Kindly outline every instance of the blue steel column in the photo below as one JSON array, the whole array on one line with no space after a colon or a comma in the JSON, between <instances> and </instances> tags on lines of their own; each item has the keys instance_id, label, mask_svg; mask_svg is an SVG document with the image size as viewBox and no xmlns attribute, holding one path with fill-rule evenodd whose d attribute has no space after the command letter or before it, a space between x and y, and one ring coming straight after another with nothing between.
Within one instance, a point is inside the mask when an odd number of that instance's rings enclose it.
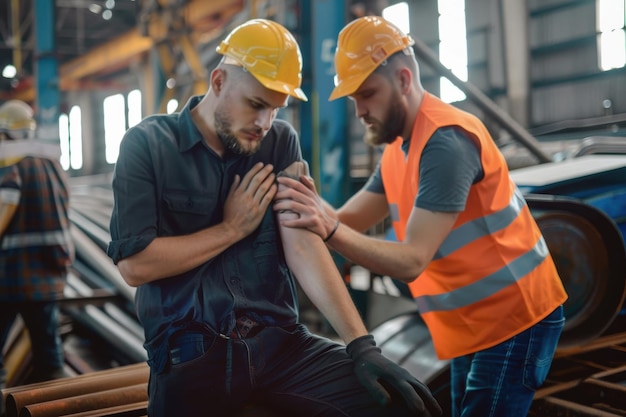
<instances>
[{"instance_id":1,"label":"blue steel column","mask_svg":"<svg viewBox=\"0 0 626 417\"><path fill-rule=\"evenodd\" d=\"M152 104L152 113L165 113L166 109L167 103L162 103L166 92L166 83L167 81L163 66L162 56L159 52L159 45L155 43L154 47L151 50L149 56L152 73L151 85L147 86L152 89L154 101ZM180 103L180 106L184 105L186 103Z\"/></svg>"},{"instance_id":2,"label":"blue steel column","mask_svg":"<svg viewBox=\"0 0 626 417\"><path fill-rule=\"evenodd\" d=\"M297 36L303 58L302 83L301 87L310 100L306 102L290 99L291 103L296 103L297 109L298 122L294 124L299 133L303 158L310 164L311 174L316 179L316 183L319 184L318 168L314 169L313 152L313 120L312 116L313 112L314 93L313 72L314 57L313 52L313 44L312 25L310 0L299 1L299 13L297 27L289 29Z\"/></svg>"},{"instance_id":3,"label":"blue steel column","mask_svg":"<svg viewBox=\"0 0 626 417\"><path fill-rule=\"evenodd\" d=\"M50 0L34 0L35 18L34 26L36 35L35 60L34 64L36 80L36 117L38 124L37 138L42 139L59 141L58 119L60 114L60 101L58 67L55 44L55 2Z\"/></svg>"},{"instance_id":4,"label":"blue steel column","mask_svg":"<svg viewBox=\"0 0 626 417\"><path fill-rule=\"evenodd\" d=\"M300 18L298 23L299 39L304 59L303 88L309 97L309 102L299 104L300 120L300 132L303 155L310 164L311 174L322 197L334 207L342 205L349 198L351 189L348 111L345 98L329 102L328 98L334 86L334 55L338 33L347 22L346 2L337 0L302 0L300 4ZM352 298L362 317L367 317L367 291L356 291L348 286ZM332 252L334 260L341 273L345 274L346 260L336 252Z\"/></svg>"},{"instance_id":5,"label":"blue steel column","mask_svg":"<svg viewBox=\"0 0 626 417\"><path fill-rule=\"evenodd\" d=\"M345 2L333 0L314 0L301 2L302 11L301 24L305 27L310 24L310 38L303 38L305 73L310 75L312 82L310 93L310 112L301 112L303 151L306 151L309 143L311 155L309 160L312 174L320 192L326 201L336 207L342 204L349 197L350 187L350 176L349 141L346 100L327 101L333 88L334 66L333 58L336 46L337 35L346 22ZM311 45L305 44L308 39Z\"/></svg>"}]
</instances>

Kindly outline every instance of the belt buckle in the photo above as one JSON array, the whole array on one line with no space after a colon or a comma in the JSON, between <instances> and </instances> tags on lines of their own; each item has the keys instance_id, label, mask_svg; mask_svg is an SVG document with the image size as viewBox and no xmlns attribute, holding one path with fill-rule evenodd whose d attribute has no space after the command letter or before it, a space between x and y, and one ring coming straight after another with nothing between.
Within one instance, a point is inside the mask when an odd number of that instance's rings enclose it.
<instances>
[{"instance_id":1,"label":"belt buckle","mask_svg":"<svg viewBox=\"0 0 626 417\"><path fill-rule=\"evenodd\" d=\"M253 320L246 316L242 316L236 319L236 333L241 339L248 337L253 329L259 326L259 323Z\"/></svg>"}]
</instances>

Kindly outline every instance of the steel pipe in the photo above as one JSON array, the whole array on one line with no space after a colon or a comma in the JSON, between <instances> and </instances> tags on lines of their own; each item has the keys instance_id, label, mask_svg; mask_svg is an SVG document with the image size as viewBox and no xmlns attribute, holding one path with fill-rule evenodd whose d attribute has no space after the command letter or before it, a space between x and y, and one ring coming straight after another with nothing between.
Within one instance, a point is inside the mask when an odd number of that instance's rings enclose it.
<instances>
[{"instance_id":1,"label":"steel pipe","mask_svg":"<svg viewBox=\"0 0 626 417\"><path fill-rule=\"evenodd\" d=\"M9 393L6 399L6 407L7 417L20 415L20 410L24 407L33 404L48 402L77 396L147 383L149 376L149 367L144 363L139 366L126 366L116 372L103 374L99 372L58 380L52 383L27 387L23 390Z\"/></svg>"},{"instance_id":2,"label":"steel pipe","mask_svg":"<svg viewBox=\"0 0 626 417\"><path fill-rule=\"evenodd\" d=\"M82 412L65 416L66 417L103 417L101 416L113 417L117 416L122 417L143 417L147 416L147 412L148 400L136 403L117 406L96 410Z\"/></svg>"},{"instance_id":3,"label":"steel pipe","mask_svg":"<svg viewBox=\"0 0 626 417\"><path fill-rule=\"evenodd\" d=\"M69 212L70 221L88 236L93 242L97 244L101 251L103 252L110 240L110 235L108 231L99 226L91 219L72 207Z\"/></svg>"},{"instance_id":4,"label":"steel pipe","mask_svg":"<svg viewBox=\"0 0 626 417\"><path fill-rule=\"evenodd\" d=\"M6 379L6 385L9 386L14 385L16 380L24 373L25 363L31 358L31 343L27 328L21 328L16 340L11 346L5 357L5 368L7 372Z\"/></svg>"},{"instance_id":5,"label":"steel pipe","mask_svg":"<svg viewBox=\"0 0 626 417\"><path fill-rule=\"evenodd\" d=\"M110 407L135 403L148 400L147 387L147 383L138 384L97 392L54 400L25 406L20 410L19 417L53 417L106 408Z\"/></svg>"},{"instance_id":6,"label":"steel pipe","mask_svg":"<svg viewBox=\"0 0 626 417\"><path fill-rule=\"evenodd\" d=\"M99 308L91 305L87 305L82 308L78 309L67 308L67 313L99 334L116 347L125 355L135 362L147 361L147 355L143 345L144 339L140 338L119 323ZM68 293L73 289L67 289Z\"/></svg>"},{"instance_id":7,"label":"steel pipe","mask_svg":"<svg viewBox=\"0 0 626 417\"><path fill-rule=\"evenodd\" d=\"M117 268L104 252L81 230L77 226L73 225L70 230L76 247L77 256L79 256L94 269L103 275L106 279L112 283L127 300L134 301L135 288L129 286L123 279Z\"/></svg>"}]
</instances>

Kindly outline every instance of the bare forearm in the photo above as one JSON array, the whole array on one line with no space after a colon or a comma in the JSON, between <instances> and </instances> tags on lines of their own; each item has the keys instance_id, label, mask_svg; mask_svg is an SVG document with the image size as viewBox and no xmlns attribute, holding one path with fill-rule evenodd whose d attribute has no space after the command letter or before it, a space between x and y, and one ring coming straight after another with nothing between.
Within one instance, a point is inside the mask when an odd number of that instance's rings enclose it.
<instances>
[{"instance_id":1,"label":"bare forearm","mask_svg":"<svg viewBox=\"0 0 626 417\"><path fill-rule=\"evenodd\" d=\"M156 238L142 251L122 260L118 264L119 271L130 286L138 286L153 281L177 275L190 270L204 263L218 255L234 243L243 237L235 230L223 224L199 231L190 235Z\"/></svg>"},{"instance_id":2,"label":"bare forearm","mask_svg":"<svg viewBox=\"0 0 626 417\"><path fill-rule=\"evenodd\" d=\"M353 302L330 254L320 238L307 230L280 227L287 263L306 294L327 319L338 334L346 344L358 337L367 334L367 330Z\"/></svg>"},{"instance_id":3,"label":"bare forearm","mask_svg":"<svg viewBox=\"0 0 626 417\"><path fill-rule=\"evenodd\" d=\"M401 242L387 241L365 235L352 229L342 223L329 242L330 247L355 263L379 274L388 275L406 282L410 282L423 272L427 264L425 256L420 256L418 249Z\"/></svg>"},{"instance_id":4,"label":"bare forearm","mask_svg":"<svg viewBox=\"0 0 626 417\"><path fill-rule=\"evenodd\" d=\"M364 233L369 229L384 220L389 214L387 202L384 194L373 193L365 190L362 190L353 196L343 205L336 211L337 216L342 223L359 232Z\"/></svg>"}]
</instances>

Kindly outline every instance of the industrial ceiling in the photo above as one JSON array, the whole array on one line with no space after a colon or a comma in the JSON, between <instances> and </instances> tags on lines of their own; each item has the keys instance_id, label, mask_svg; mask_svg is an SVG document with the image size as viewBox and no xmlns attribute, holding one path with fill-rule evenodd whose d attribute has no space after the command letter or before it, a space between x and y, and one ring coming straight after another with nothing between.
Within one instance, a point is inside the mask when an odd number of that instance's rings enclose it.
<instances>
[{"instance_id":1,"label":"industrial ceiling","mask_svg":"<svg viewBox=\"0 0 626 417\"><path fill-rule=\"evenodd\" d=\"M137 26L138 18L140 14L140 1L132 0L56 0L54 22L56 38L56 57L60 65L78 57L95 47ZM0 91L7 93L29 87L35 70L36 49L36 8L37 0L5 0L0 8L0 70L8 64L13 64L18 71L15 79L0 78Z\"/></svg>"},{"instance_id":2,"label":"industrial ceiling","mask_svg":"<svg viewBox=\"0 0 626 417\"><path fill-rule=\"evenodd\" d=\"M158 44L171 40L183 31L186 39L194 43L202 41L202 35L209 33L217 36L231 17L244 8L244 1L237 0L56 0L54 23L56 56L59 67L59 85L61 90L84 88L97 88L98 83L103 81L107 75L128 67L132 61ZM0 99L19 98L28 101L34 101L33 81L36 69L37 51L35 27L37 6L38 2L51 0L6 0L0 7L0 71L8 64L13 64L19 71L14 79L0 78Z\"/></svg>"}]
</instances>

